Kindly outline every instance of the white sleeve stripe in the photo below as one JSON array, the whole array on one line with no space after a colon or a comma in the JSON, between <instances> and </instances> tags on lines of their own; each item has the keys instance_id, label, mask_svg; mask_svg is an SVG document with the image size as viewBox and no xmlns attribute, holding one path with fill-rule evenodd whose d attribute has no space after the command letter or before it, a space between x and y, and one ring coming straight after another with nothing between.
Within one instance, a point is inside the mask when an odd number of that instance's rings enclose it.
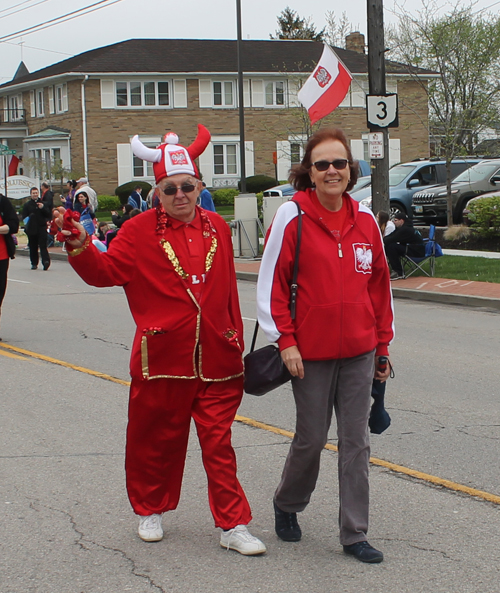
<instances>
[{"instance_id":1,"label":"white sleeve stripe","mask_svg":"<svg viewBox=\"0 0 500 593\"><path fill-rule=\"evenodd\" d=\"M271 306L272 290L276 265L281 252L285 230L287 226L298 214L296 205L288 202L280 207L277 212L273 221L271 231L268 238L261 263L257 285L257 315L259 324L270 342L276 342L281 335L276 325L272 316Z\"/></svg>"}]
</instances>

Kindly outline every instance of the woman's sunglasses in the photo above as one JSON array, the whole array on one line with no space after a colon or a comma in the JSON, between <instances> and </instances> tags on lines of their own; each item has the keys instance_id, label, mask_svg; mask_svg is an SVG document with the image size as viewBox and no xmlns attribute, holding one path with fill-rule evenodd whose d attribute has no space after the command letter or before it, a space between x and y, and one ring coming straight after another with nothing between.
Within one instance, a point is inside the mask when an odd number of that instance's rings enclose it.
<instances>
[{"instance_id":1,"label":"woman's sunglasses","mask_svg":"<svg viewBox=\"0 0 500 593\"><path fill-rule=\"evenodd\" d=\"M337 170L341 170L345 169L348 163L348 159L336 159L330 162L325 160L316 161L312 164L318 171L323 172L327 171L331 164Z\"/></svg>"},{"instance_id":2,"label":"woman's sunglasses","mask_svg":"<svg viewBox=\"0 0 500 593\"><path fill-rule=\"evenodd\" d=\"M176 194L179 188L184 193L190 193L194 191L195 189L195 185L191 184L185 184L178 188L177 186L168 186L166 187L162 190L164 194L169 195L171 196Z\"/></svg>"}]
</instances>

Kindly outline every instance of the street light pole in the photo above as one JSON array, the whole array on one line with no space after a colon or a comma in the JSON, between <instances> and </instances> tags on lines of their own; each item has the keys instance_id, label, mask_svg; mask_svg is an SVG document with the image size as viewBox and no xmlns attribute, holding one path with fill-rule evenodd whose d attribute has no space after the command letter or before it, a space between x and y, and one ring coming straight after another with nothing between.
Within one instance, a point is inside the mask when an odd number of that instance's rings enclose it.
<instances>
[{"instance_id":1,"label":"street light pole","mask_svg":"<svg viewBox=\"0 0 500 593\"><path fill-rule=\"evenodd\" d=\"M244 118L244 103L243 80L243 75L241 62L242 56L242 40L241 17L241 0L236 0L237 18L237 57L238 79L238 92L239 114L240 155L240 170L241 174L240 191L242 194L246 194L246 179L245 156L245 141Z\"/></svg>"}]
</instances>

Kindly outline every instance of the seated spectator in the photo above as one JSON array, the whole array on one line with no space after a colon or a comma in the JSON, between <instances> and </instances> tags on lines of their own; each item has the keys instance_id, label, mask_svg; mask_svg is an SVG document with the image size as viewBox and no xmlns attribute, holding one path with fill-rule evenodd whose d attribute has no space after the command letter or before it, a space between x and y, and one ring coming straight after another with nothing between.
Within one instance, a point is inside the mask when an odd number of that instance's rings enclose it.
<instances>
[{"instance_id":1,"label":"seated spectator","mask_svg":"<svg viewBox=\"0 0 500 593\"><path fill-rule=\"evenodd\" d=\"M123 215L119 217L116 211L111 212L112 216L112 220L116 227L120 228L123 224L125 222L130 219L130 213L135 208L130 204L126 204L122 207Z\"/></svg>"},{"instance_id":2,"label":"seated spectator","mask_svg":"<svg viewBox=\"0 0 500 593\"><path fill-rule=\"evenodd\" d=\"M388 213L384 211L379 211L376 216L376 219L380 228L382 236L384 237L392 233L396 229L394 222L391 221Z\"/></svg>"},{"instance_id":3,"label":"seated spectator","mask_svg":"<svg viewBox=\"0 0 500 593\"><path fill-rule=\"evenodd\" d=\"M137 208L134 208L130 213L130 218L132 218L138 215L139 214L141 214L141 210Z\"/></svg>"},{"instance_id":4,"label":"seated spectator","mask_svg":"<svg viewBox=\"0 0 500 593\"><path fill-rule=\"evenodd\" d=\"M391 280L395 280L404 278L402 263L400 257L406 254L415 257L424 257L425 251L423 240L419 232L414 229L412 222L408 219L407 215L399 212L394 215L394 222L396 230L383 238L386 254L392 270L391 275Z\"/></svg>"},{"instance_id":5,"label":"seated spectator","mask_svg":"<svg viewBox=\"0 0 500 593\"><path fill-rule=\"evenodd\" d=\"M96 234L98 239L103 242L107 241L106 240L106 234L110 229L111 231L109 224L104 221L100 221L98 225L97 232Z\"/></svg>"}]
</instances>

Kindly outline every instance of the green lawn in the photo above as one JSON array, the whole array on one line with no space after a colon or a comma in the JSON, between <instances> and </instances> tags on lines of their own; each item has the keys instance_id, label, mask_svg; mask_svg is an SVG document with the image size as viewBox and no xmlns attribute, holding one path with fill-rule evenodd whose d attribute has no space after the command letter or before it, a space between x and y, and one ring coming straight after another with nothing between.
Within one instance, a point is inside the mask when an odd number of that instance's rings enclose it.
<instances>
[{"instance_id":1,"label":"green lawn","mask_svg":"<svg viewBox=\"0 0 500 593\"><path fill-rule=\"evenodd\" d=\"M500 259L491 259L480 257L459 256L445 255L436 259L435 277L460 280L478 281L500 283ZM413 275L423 275L421 273Z\"/></svg>"}]
</instances>

